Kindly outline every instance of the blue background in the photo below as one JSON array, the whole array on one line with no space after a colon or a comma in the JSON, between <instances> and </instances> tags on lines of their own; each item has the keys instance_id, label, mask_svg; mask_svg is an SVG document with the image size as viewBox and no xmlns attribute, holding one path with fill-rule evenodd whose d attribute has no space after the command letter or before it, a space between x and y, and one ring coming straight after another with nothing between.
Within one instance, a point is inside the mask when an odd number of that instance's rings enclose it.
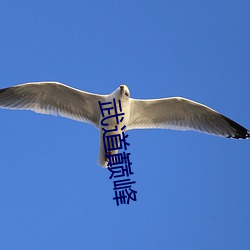
<instances>
[{"instance_id":1,"label":"blue background","mask_svg":"<svg viewBox=\"0 0 250 250\"><path fill-rule=\"evenodd\" d=\"M92 126L64 118L42 115L26 111L0 110L1 129L0 152L0 249L16 249L162 249L250 249L250 196L249 141L227 139L194 132L184 132L165 130L138 130L129 132L131 158L138 201L117 207L113 199L113 183L109 178L109 172L97 165L99 137L97 130ZM58 81L86 91L103 94L109 94L122 83L128 84L132 98L153 98L181 96L203 103L215 109L246 127L250 128L249 100L250 36L250 1L244 1L96 1L0 1L0 88L32 81Z\"/></svg>"}]
</instances>

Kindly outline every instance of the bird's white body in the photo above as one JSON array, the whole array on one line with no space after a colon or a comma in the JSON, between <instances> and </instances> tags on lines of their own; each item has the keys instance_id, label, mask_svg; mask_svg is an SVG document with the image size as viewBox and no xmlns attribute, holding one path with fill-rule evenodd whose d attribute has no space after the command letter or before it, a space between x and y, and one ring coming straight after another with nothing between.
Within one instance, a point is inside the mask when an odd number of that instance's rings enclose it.
<instances>
[{"instance_id":1,"label":"bird's white body","mask_svg":"<svg viewBox=\"0 0 250 250\"><path fill-rule=\"evenodd\" d=\"M128 124L129 124L130 110L130 98L128 97L121 97L121 93L120 95L121 90L122 89L118 88L106 98L105 102L109 102L113 104L113 100L115 100L116 108L117 112L118 111L120 110L119 101L120 101L122 109L122 113L124 113L123 118L124 118L122 122L117 123L116 117L112 117L108 119L106 123L109 125L104 127L101 123L103 118L104 117L100 116L99 126L100 134L100 144L98 161L98 165L106 167L108 167L108 163L106 153L104 149L104 140L106 135L110 136L111 135L120 134L122 138L122 132L126 132ZM109 115L111 116L115 115L115 109L111 109ZM107 132L104 137L104 133L103 129L107 130L106 131L110 130L114 130L116 127L116 131ZM110 154L115 154L119 151L117 150L112 150L114 151L110 151ZM126 87L127 86L121 85L124 86L124 92ZM122 131L122 129L124 125L126 126Z\"/></svg>"},{"instance_id":2,"label":"bird's white body","mask_svg":"<svg viewBox=\"0 0 250 250\"><path fill-rule=\"evenodd\" d=\"M250 132L245 128L214 110L202 104L181 97L177 97L147 100L136 99L130 98L130 93L127 85L122 85L109 95L99 95L75 89L63 84L55 82L37 82L23 84L8 88L0 89L0 108L17 109L31 110L38 113L47 114L58 115L83 122L90 123L99 129L100 133L100 147L98 160L98 164L104 167L108 167L108 160L103 143L103 128L107 130L113 130L117 125L117 131L110 132L106 135L118 134L133 129L145 129L156 128L180 130L194 130L206 133L229 138L244 139L250 137ZM109 119L108 126L103 127L102 122L103 117L100 108L99 103L113 102L115 98L118 111L118 103L120 100L124 116L123 120L119 125L114 117ZM117 149L107 153L112 154L117 153ZM114 115L114 110L112 110L110 115ZM127 127L121 130L124 125Z\"/></svg>"}]
</instances>

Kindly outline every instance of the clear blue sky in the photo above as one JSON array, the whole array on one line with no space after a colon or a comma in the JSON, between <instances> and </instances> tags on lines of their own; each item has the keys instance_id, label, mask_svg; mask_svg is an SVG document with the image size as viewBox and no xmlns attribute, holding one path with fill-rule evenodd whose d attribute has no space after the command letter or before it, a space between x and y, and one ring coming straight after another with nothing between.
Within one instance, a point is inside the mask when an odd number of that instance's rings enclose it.
<instances>
[{"instance_id":1,"label":"clear blue sky","mask_svg":"<svg viewBox=\"0 0 250 250\"><path fill-rule=\"evenodd\" d=\"M112 199L114 194L109 172L97 165L99 137L97 129L89 125L59 117L42 115L27 111L0 110L1 129L0 156L0 249L8 250L79 249L168 249L173 250L250 249L250 166L249 161L250 141L226 139L199 133L161 130L130 131L129 136L131 158L138 201L117 207ZM244 1L105 1L13 1L0 2L0 88L32 81L59 81L74 87L91 92L105 94L110 93L122 83L128 84L133 98L156 98L174 96L182 96L208 105L246 127L250 128L249 95L250 39L250 1Z\"/></svg>"}]
</instances>

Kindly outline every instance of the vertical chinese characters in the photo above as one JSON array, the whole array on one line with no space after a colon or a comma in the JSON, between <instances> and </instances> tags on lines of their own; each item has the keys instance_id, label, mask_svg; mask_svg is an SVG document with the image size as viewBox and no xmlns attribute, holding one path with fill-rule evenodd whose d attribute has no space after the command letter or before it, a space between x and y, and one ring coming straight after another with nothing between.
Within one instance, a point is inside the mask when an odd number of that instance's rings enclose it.
<instances>
[{"instance_id":1,"label":"vertical chinese characters","mask_svg":"<svg viewBox=\"0 0 250 250\"><path fill-rule=\"evenodd\" d=\"M131 145L127 141L128 135L125 135L126 125L121 122L123 122L125 113L122 113L122 108L120 100L118 100L118 105L114 98L112 102L101 103L99 100L99 106L101 111L102 117L101 123L102 127L103 135L103 142L105 153L105 157L107 164L108 169L111 173L109 179L113 179L114 188L115 196L112 200L116 200L117 207L120 204L129 204L131 200L136 202L136 191L131 188L136 182L130 180L130 175L134 174L131 169L132 162L130 160L130 156L131 154L127 152L127 146ZM118 152L118 150L123 150L123 152Z\"/></svg>"}]
</instances>

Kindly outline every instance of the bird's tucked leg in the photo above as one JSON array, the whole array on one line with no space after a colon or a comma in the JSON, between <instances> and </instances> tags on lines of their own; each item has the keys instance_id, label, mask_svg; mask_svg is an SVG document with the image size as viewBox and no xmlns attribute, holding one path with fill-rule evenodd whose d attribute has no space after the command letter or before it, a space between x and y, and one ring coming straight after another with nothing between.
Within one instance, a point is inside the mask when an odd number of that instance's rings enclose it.
<instances>
[{"instance_id":1,"label":"bird's tucked leg","mask_svg":"<svg viewBox=\"0 0 250 250\"><path fill-rule=\"evenodd\" d=\"M109 162L109 157L107 156L111 155L111 151L107 151L106 155L105 156L105 161L108 162Z\"/></svg>"}]
</instances>

